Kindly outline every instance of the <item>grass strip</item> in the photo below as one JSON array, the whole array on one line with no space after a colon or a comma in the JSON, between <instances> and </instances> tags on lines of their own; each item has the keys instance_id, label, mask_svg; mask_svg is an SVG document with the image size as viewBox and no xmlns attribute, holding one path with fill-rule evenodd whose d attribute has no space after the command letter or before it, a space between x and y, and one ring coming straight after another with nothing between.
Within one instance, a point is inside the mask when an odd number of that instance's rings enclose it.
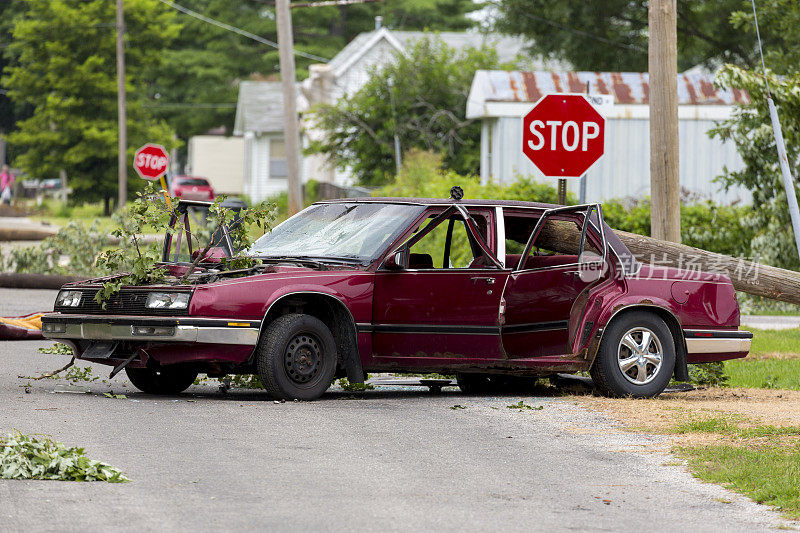
<instances>
[{"instance_id":1,"label":"grass strip","mask_svg":"<svg viewBox=\"0 0 800 533\"><path fill-rule=\"evenodd\" d=\"M695 476L702 480L717 483L751 498L756 502L776 507L790 519L800 519L800 445L787 449L778 445L755 447L728 445L677 446L674 451L688 462L690 468Z\"/></svg>"}]
</instances>

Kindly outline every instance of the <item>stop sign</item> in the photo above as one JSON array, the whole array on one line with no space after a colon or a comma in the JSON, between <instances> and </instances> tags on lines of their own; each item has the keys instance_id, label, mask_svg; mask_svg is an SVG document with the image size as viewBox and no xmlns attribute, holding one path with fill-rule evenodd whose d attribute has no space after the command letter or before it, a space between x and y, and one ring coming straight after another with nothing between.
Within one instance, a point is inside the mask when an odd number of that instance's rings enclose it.
<instances>
[{"instance_id":1,"label":"stop sign","mask_svg":"<svg viewBox=\"0 0 800 533\"><path fill-rule=\"evenodd\" d=\"M523 119L523 152L545 176L562 178L582 176L603 154L605 121L583 94L550 94L541 98Z\"/></svg>"},{"instance_id":2,"label":"stop sign","mask_svg":"<svg viewBox=\"0 0 800 533\"><path fill-rule=\"evenodd\" d=\"M148 180L156 180L167 171L169 160L166 150L163 146L150 143L147 143L136 151L134 157L134 168L141 177Z\"/></svg>"}]
</instances>

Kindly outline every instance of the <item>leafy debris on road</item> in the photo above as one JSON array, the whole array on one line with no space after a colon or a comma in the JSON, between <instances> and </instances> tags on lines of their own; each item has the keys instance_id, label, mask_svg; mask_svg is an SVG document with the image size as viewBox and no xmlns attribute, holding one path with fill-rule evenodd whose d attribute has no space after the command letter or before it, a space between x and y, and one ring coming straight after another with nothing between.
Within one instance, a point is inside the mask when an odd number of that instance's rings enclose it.
<instances>
[{"instance_id":1,"label":"leafy debris on road","mask_svg":"<svg viewBox=\"0 0 800 533\"><path fill-rule=\"evenodd\" d=\"M115 399L127 399L127 396L123 394L115 394L110 392L102 394L105 397Z\"/></svg>"},{"instance_id":2,"label":"leafy debris on road","mask_svg":"<svg viewBox=\"0 0 800 533\"><path fill-rule=\"evenodd\" d=\"M453 410L467 409L466 405L456 404L452 406L449 408Z\"/></svg>"},{"instance_id":3,"label":"leafy debris on road","mask_svg":"<svg viewBox=\"0 0 800 533\"><path fill-rule=\"evenodd\" d=\"M76 481L104 481L113 483L130 481L121 471L105 463L87 458L83 448L68 447L48 437L34 437L15 432L4 438L0 438L0 479L34 479Z\"/></svg>"},{"instance_id":4,"label":"leafy debris on road","mask_svg":"<svg viewBox=\"0 0 800 533\"><path fill-rule=\"evenodd\" d=\"M42 347L38 348L38 352L44 354L70 355L70 356L74 354L73 348L63 343L57 342L51 346L47 347Z\"/></svg>"},{"instance_id":5,"label":"leafy debris on road","mask_svg":"<svg viewBox=\"0 0 800 533\"><path fill-rule=\"evenodd\" d=\"M338 385L345 391L351 391L349 392L372 390L376 387L369 383L354 383L350 382L347 378L342 378L338 380Z\"/></svg>"},{"instance_id":6,"label":"leafy debris on road","mask_svg":"<svg viewBox=\"0 0 800 533\"><path fill-rule=\"evenodd\" d=\"M533 406L526 404L521 400L514 404L507 405L507 408L512 409L521 410L519 411L526 410L542 410L544 406Z\"/></svg>"}]
</instances>

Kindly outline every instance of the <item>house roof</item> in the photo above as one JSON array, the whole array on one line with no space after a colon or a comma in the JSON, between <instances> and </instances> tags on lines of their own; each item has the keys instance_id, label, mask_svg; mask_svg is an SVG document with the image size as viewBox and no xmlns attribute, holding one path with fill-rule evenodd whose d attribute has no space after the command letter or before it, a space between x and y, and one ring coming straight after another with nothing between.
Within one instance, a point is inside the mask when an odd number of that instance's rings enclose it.
<instances>
[{"instance_id":1,"label":"house roof","mask_svg":"<svg viewBox=\"0 0 800 533\"><path fill-rule=\"evenodd\" d=\"M280 82L258 81L241 81L239 88L239 94L234 126L234 135L241 135L246 131L252 131L258 133L276 132L283 131L283 99Z\"/></svg>"},{"instance_id":2,"label":"house roof","mask_svg":"<svg viewBox=\"0 0 800 533\"><path fill-rule=\"evenodd\" d=\"M509 71L483 71L477 71L473 80L468 102L467 117L481 116L480 112L485 102L536 102L547 93L566 92L583 93L587 91L587 83L591 93L613 95L615 104L649 104L649 74L632 72L565 72L539 71L531 72ZM737 103L744 104L750 102L750 97L745 91L715 88L713 75L701 72L694 71L678 74L678 105L731 105Z\"/></svg>"},{"instance_id":3,"label":"house roof","mask_svg":"<svg viewBox=\"0 0 800 533\"><path fill-rule=\"evenodd\" d=\"M372 48L378 42L383 39L387 40L397 50L404 50L425 38L436 38L440 39L449 46L458 50L470 47L479 47L483 45L489 45L496 48L500 62L512 62L529 45L528 41L519 37L500 35L489 35L472 32L436 32L414 31L395 31L384 27L376 30L359 34L344 47L328 64L335 75L339 76Z\"/></svg>"}]
</instances>

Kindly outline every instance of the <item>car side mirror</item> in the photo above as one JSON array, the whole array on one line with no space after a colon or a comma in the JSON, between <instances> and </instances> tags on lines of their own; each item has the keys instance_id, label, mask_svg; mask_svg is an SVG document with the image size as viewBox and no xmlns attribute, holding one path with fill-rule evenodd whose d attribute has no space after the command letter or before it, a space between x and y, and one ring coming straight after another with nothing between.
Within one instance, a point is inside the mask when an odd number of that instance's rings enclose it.
<instances>
[{"instance_id":1,"label":"car side mirror","mask_svg":"<svg viewBox=\"0 0 800 533\"><path fill-rule=\"evenodd\" d=\"M383 264L383 267L388 270L405 270L408 266L408 250L400 249L388 255Z\"/></svg>"}]
</instances>

